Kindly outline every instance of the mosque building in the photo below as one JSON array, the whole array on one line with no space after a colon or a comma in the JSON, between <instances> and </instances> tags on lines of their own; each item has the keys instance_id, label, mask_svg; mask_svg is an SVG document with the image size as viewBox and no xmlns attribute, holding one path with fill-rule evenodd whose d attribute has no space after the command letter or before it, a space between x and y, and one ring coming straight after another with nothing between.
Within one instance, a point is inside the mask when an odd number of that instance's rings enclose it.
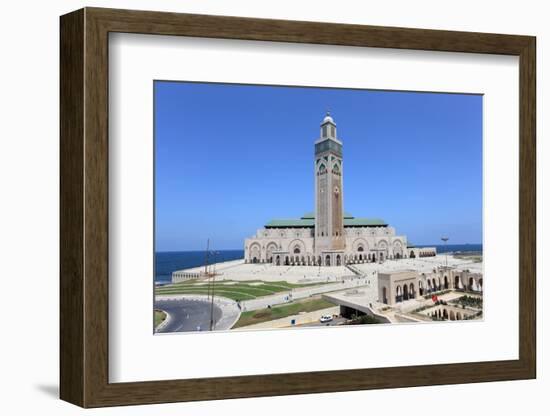
<instances>
[{"instance_id":1,"label":"mosque building","mask_svg":"<svg viewBox=\"0 0 550 416\"><path fill-rule=\"evenodd\" d=\"M306 214L298 219L275 219L270 221L252 237L245 240L244 254L246 263L270 263L276 266L291 265L337 266L349 264L369 262L382 262L389 259L394 259L436 256L436 248L417 248L408 246L406 236L396 235L395 229L381 219L356 217L344 211L343 204L343 143L337 135L336 124L328 112L321 125L320 137L315 143L314 173L315 185L315 212Z\"/></svg>"}]
</instances>

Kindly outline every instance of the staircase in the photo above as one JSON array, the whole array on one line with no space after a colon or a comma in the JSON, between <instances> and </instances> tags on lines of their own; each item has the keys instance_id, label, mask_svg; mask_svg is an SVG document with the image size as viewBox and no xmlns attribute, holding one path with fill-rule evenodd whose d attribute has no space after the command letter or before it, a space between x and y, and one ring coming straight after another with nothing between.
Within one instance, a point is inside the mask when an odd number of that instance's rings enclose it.
<instances>
[{"instance_id":1,"label":"staircase","mask_svg":"<svg viewBox=\"0 0 550 416\"><path fill-rule=\"evenodd\" d=\"M353 273L359 277L365 277L365 275L357 268L353 265L349 264L348 263L345 267Z\"/></svg>"}]
</instances>

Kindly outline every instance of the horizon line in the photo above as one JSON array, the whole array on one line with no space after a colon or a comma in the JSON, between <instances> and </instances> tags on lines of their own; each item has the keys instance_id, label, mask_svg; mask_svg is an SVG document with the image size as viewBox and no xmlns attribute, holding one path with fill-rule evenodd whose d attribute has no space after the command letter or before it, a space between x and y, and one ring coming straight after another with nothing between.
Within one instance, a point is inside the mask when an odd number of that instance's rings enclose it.
<instances>
[{"instance_id":1,"label":"horizon line","mask_svg":"<svg viewBox=\"0 0 550 416\"><path fill-rule=\"evenodd\" d=\"M443 246L448 245L446 246L467 245L479 245L483 246L483 243L455 243L453 244L414 244L414 247L425 246ZM155 253L159 253L190 252L204 252L207 250L203 248L204 249L196 249L174 250L155 250ZM211 249L208 251L244 251L244 248L222 248L220 249Z\"/></svg>"}]
</instances>

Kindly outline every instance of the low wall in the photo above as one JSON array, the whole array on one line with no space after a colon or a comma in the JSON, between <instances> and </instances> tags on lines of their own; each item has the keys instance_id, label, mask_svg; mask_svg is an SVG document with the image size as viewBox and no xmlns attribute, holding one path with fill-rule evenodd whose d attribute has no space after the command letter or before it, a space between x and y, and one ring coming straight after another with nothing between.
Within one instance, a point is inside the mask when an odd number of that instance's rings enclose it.
<instances>
[{"instance_id":1,"label":"low wall","mask_svg":"<svg viewBox=\"0 0 550 416\"><path fill-rule=\"evenodd\" d=\"M237 328L238 330L261 329L288 328L311 323L318 322L321 316L326 315L339 315L339 306L328 308L306 313L286 317L274 320ZM296 321L294 325L291 324L292 320Z\"/></svg>"}]
</instances>

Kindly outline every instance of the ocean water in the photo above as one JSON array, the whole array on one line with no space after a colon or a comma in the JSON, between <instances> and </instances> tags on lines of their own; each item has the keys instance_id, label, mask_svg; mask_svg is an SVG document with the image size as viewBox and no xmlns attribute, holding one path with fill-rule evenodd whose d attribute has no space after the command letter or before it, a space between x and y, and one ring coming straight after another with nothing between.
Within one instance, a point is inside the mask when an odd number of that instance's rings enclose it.
<instances>
[{"instance_id":1,"label":"ocean water","mask_svg":"<svg viewBox=\"0 0 550 416\"><path fill-rule=\"evenodd\" d=\"M155 253L155 282L162 283L171 282L171 274L173 271L205 265L205 251L184 251L182 252L159 252ZM482 252L482 244L467 244L455 245L449 244L447 245L419 245L416 247L436 247L438 253L451 252ZM241 259L244 257L244 250L222 250L217 252L215 259L211 256L209 262L220 262Z\"/></svg>"},{"instance_id":2,"label":"ocean water","mask_svg":"<svg viewBox=\"0 0 550 416\"><path fill-rule=\"evenodd\" d=\"M171 282L171 272L178 270L201 266L205 264L205 251L184 251L180 252L159 252L155 253L155 282ZM209 263L216 262L220 262L240 259L244 258L244 250L219 250L215 256L209 256Z\"/></svg>"},{"instance_id":3,"label":"ocean water","mask_svg":"<svg viewBox=\"0 0 550 416\"><path fill-rule=\"evenodd\" d=\"M432 245L416 245L416 247L436 247L437 253L454 252L478 252L482 253L483 251L482 244L455 244L457 245L449 244L445 245L437 244Z\"/></svg>"}]
</instances>

